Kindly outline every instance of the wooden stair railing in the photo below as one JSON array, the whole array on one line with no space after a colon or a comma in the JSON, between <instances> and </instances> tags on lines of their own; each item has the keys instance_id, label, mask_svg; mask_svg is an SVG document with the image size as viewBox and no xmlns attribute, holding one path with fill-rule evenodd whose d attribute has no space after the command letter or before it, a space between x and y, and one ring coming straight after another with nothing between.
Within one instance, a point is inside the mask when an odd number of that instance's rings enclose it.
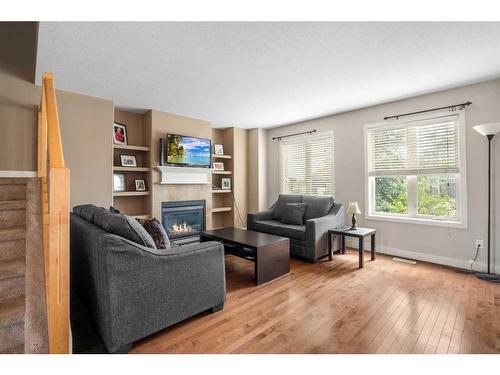
<instances>
[{"instance_id":1,"label":"wooden stair railing","mask_svg":"<svg viewBox=\"0 0 500 375\"><path fill-rule=\"evenodd\" d=\"M40 177L42 201L43 245L44 249L45 281L49 342L49 353L62 354L70 352L69 290L69 190L70 176L69 169L65 168L56 99L53 74L44 73L42 80L42 87L41 102L38 115L38 176Z\"/></svg>"}]
</instances>

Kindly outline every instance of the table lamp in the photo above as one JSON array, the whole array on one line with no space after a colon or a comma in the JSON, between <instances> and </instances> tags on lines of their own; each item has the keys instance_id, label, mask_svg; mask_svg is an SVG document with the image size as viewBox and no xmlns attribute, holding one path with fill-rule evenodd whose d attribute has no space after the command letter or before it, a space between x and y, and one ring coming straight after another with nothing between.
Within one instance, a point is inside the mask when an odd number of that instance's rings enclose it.
<instances>
[{"instance_id":1,"label":"table lamp","mask_svg":"<svg viewBox=\"0 0 500 375\"><path fill-rule=\"evenodd\" d=\"M349 202L347 210L347 214L352 214L352 225L350 229L351 230L355 230L357 229L356 220L356 214L360 214L361 212L359 208L357 200L352 202Z\"/></svg>"},{"instance_id":2,"label":"table lamp","mask_svg":"<svg viewBox=\"0 0 500 375\"><path fill-rule=\"evenodd\" d=\"M500 132L500 122L495 123L487 123L479 125L474 126L473 129L482 135L487 137L488 141L488 220L487 259L487 273L480 272L476 273L477 277L484 280L496 282L500 282L500 276L490 273L490 257L491 251L490 247L491 241L490 242L491 232L491 142L495 135Z\"/></svg>"}]
</instances>

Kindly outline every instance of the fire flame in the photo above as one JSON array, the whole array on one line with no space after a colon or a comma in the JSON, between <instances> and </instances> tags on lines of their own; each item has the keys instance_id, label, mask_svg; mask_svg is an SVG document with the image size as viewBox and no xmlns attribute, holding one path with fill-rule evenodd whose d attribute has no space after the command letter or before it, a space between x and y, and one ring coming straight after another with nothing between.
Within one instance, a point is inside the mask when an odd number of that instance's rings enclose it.
<instances>
[{"instance_id":1,"label":"fire flame","mask_svg":"<svg viewBox=\"0 0 500 375\"><path fill-rule=\"evenodd\" d=\"M189 232L193 232L195 231L193 227L185 222L181 223L183 224L173 224L172 227L171 231L174 232L178 232L182 233Z\"/></svg>"}]
</instances>

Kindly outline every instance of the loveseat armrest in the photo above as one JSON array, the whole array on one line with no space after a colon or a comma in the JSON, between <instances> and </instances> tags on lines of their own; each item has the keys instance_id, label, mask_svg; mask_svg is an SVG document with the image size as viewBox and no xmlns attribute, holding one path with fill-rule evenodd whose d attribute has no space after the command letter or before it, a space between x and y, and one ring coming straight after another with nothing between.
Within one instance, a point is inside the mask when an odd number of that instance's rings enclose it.
<instances>
[{"instance_id":1,"label":"loveseat armrest","mask_svg":"<svg viewBox=\"0 0 500 375\"><path fill-rule=\"evenodd\" d=\"M247 216L247 229L252 230L256 221L271 220L272 220L272 217L276 204L273 204L270 208L264 211L253 213L248 213Z\"/></svg>"},{"instance_id":2,"label":"loveseat armrest","mask_svg":"<svg viewBox=\"0 0 500 375\"><path fill-rule=\"evenodd\" d=\"M306 220L306 246L311 252L314 251L314 259L316 260L326 254L327 234L328 230L338 228L345 225L345 205L341 203L335 203L330 211L327 215L317 218Z\"/></svg>"}]
</instances>

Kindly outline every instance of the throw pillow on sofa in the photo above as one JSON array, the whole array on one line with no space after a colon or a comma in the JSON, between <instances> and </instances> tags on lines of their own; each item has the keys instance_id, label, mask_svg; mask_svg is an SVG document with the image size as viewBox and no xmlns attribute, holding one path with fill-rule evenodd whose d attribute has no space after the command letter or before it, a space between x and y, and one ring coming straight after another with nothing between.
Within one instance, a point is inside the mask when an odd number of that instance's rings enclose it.
<instances>
[{"instance_id":1,"label":"throw pillow on sofa","mask_svg":"<svg viewBox=\"0 0 500 375\"><path fill-rule=\"evenodd\" d=\"M171 244L169 238L164 228L160 222L155 218L149 220L145 219L135 218L144 228L150 235L155 243L157 249L171 249Z\"/></svg>"},{"instance_id":2,"label":"throw pillow on sofa","mask_svg":"<svg viewBox=\"0 0 500 375\"><path fill-rule=\"evenodd\" d=\"M90 223L93 223L95 214L98 212L106 210L102 207L98 207L92 204L85 204L83 205L75 206L73 209L73 213L74 213Z\"/></svg>"},{"instance_id":3,"label":"throw pillow on sofa","mask_svg":"<svg viewBox=\"0 0 500 375\"><path fill-rule=\"evenodd\" d=\"M276 203L272 216L273 220L277 220L280 221L281 219L286 206L289 203L302 203L302 195L280 194Z\"/></svg>"},{"instance_id":4,"label":"throw pillow on sofa","mask_svg":"<svg viewBox=\"0 0 500 375\"><path fill-rule=\"evenodd\" d=\"M285 224L298 225L304 225L304 216L307 208L307 204L303 203L287 203L282 211L281 223Z\"/></svg>"},{"instance_id":5,"label":"throw pillow on sofa","mask_svg":"<svg viewBox=\"0 0 500 375\"><path fill-rule=\"evenodd\" d=\"M125 238L141 245L151 248L156 249L155 242L149 234L139 222L133 217L122 214L111 213L109 210L103 210L96 213L94 219L94 224L106 231Z\"/></svg>"},{"instance_id":6,"label":"throw pillow on sofa","mask_svg":"<svg viewBox=\"0 0 500 375\"><path fill-rule=\"evenodd\" d=\"M115 208L116 207L110 206L109 209L110 212L113 213L117 214L122 213L120 210Z\"/></svg>"},{"instance_id":7,"label":"throw pillow on sofa","mask_svg":"<svg viewBox=\"0 0 500 375\"><path fill-rule=\"evenodd\" d=\"M322 217L328 214L334 203L334 199L330 196L310 195L304 195L302 202L307 204L307 207L305 215L305 221L317 218Z\"/></svg>"}]
</instances>

